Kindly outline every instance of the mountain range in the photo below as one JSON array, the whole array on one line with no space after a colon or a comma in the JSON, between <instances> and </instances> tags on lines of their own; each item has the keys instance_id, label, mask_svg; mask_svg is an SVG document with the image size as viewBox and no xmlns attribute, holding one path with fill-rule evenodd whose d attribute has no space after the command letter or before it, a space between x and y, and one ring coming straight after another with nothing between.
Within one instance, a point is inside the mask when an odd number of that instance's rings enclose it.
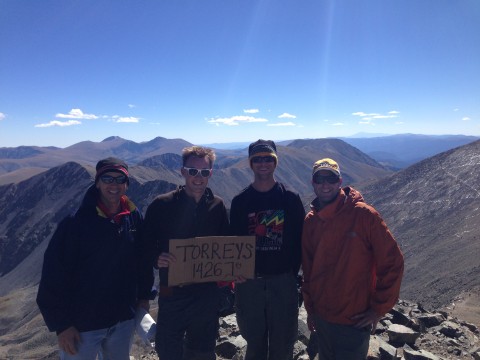
<instances>
[{"instance_id":1,"label":"mountain range","mask_svg":"<svg viewBox=\"0 0 480 360\"><path fill-rule=\"evenodd\" d=\"M352 136L338 138L357 148L379 162L396 170L406 167L424 159L455 147L461 146L479 139L480 138L475 136L455 135L437 135L403 134L391 135L385 134L359 133ZM239 149L246 148L249 143L245 142L237 142L235 143L218 143L208 144L208 146L219 149ZM293 140L285 140L277 143L281 145L287 145Z\"/></svg>"},{"instance_id":2,"label":"mountain range","mask_svg":"<svg viewBox=\"0 0 480 360\"><path fill-rule=\"evenodd\" d=\"M310 185L311 167L314 161L324 157L331 157L339 162L345 184L352 184L362 192L367 202L373 204L387 222L405 255L406 269L401 294L402 298L422 303L427 309L448 305L459 293L480 287L480 230L477 225L480 219L480 140L433 155L396 172L390 164L383 164L359 149L340 139L304 139L278 143L279 163L275 178L299 193L306 209L314 196ZM117 156L126 160L130 165L131 180L128 194L143 211L155 196L173 189L183 182L180 173L182 148L191 144L184 140L159 138L140 144L116 137L110 137L99 143L83 142L64 149L49 147L0 148L0 282L0 344L8 343L13 337L25 347L30 348L45 341L48 335L34 302L44 251L58 222L78 207L85 191L93 180L95 163L102 157ZM228 209L232 198L252 181L246 148L217 150L217 162L209 184L213 191L224 199Z\"/></svg>"},{"instance_id":3,"label":"mountain range","mask_svg":"<svg viewBox=\"0 0 480 360\"><path fill-rule=\"evenodd\" d=\"M65 148L30 146L21 146L13 148L0 148L0 185L23 180L54 166L60 165L68 161L75 161L81 164L87 164L94 165L96 159L114 155L122 158L130 164L137 164L144 160L163 154L170 153L179 154L182 148L191 144L182 139L169 139L158 137L146 142L139 143L113 136L107 138L100 142L84 141ZM431 135L401 134L397 135L374 137L361 137L341 138L345 142L351 145L386 167L396 171L433 155L471 142L480 139L474 136L454 135L435 136ZM226 143L224 144L211 144L221 156L221 161L216 164L220 167L226 167L246 155L248 143ZM296 140L277 141L277 145L287 146Z\"/></svg>"},{"instance_id":4,"label":"mountain range","mask_svg":"<svg viewBox=\"0 0 480 360\"><path fill-rule=\"evenodd\" d=\"M353 146L358 148L379 162L396 169L401 169L427 158L456 147L464 145L479 139L480 137L459 135L440 135L434 136L430 135L408 134L393 135L374 137L358 137L340 138Z\"/></svg>"}]
</instances>

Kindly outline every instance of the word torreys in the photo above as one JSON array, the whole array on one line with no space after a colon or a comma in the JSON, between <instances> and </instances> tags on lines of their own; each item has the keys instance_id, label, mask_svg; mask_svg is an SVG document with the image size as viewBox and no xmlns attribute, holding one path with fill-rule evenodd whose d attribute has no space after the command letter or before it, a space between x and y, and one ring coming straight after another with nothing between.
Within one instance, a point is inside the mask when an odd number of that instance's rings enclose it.
<instances>
[{"instance_id":1,"label":"word torreys","mask_svg":"<svg viewBox=\"0 0 480 360\"><path fill-rule=\"evenodd\" d=\"M216 236L212 237L201 237L185 239L171 239L169 243L169 251L174 254L177 260L175 263L170 264L169 270L168 281L169 286L203 282L230 281L239 275L248 278L254 278L255 256L255 236L229 236L227 237Z\"/></svg>"}]
</instances>

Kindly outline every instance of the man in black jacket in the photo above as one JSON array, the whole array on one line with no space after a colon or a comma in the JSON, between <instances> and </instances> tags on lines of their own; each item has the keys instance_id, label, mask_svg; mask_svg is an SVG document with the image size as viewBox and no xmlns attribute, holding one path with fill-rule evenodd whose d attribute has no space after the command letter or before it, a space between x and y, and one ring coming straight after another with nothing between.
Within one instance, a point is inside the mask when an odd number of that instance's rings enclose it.
<instances>
[{"instance_id":1,"label":"man in black jacket","mask_svg":"<svg viewBox=\"0 0 480 360\"><path fill-rule=\"evenodd\" d=\"M236 283L236 315L241 334L247 342L246 360L285 360L293 358L293 347L297 337L298 325L298 293L296 280L301 261L301 235L305 212L298 194L288 190L273 177L278 161L276 145L273 141L261 139L249 145L249 162L254 175L254 182L232 200L230 219L233 235L256 235L255 279Z\"/></svg>"},{"instance_id":2,"label":"man in black jacket","mask_svg":"<svg viewBox=\"0 0 480 360\"><path fill-rule=\"evenodd\" d=\"M146 256L145 264L153 261L159 269L160 284L158 301L159 307L155 346L161 360L215 360L215 345L218 328L219 290L215 282L176 286L168 286L168 267L176 259L169 251L169 240L208 236L217 236L228 235L228 219L226 209L222 199L217 196L207 187L209 178L211 177L215 155L211 149L195 146L183 149L182 155L183 165L181 173L185 180L185 185L179 186L177 190L158 196L147 209L142 235L145 242L150 244L150 251Z\"/></svg>"},{"instance_id":3,"label":"man in black jacket","mask_svg":"<svg viewBox=\"0 0 480 360\"><path fill-rule=\"evenodd\" d=\"M128 167L121 159L109 158L97 162L95 183L88 189L81 205L74 216L68 216L59 225L51 240L45 253L41 279L37 296L37 302L49 330L57 333L61 359L96 359L98 353L102 354L104 360L128 360L134 328L134 316L137 303L148 310L149 289L144 294L136 293L139 282L137 270L139 248L138 239L136 235L142 220L141 214L132 202L125 195L129 182Z\"/></svg>"}]
</instances>

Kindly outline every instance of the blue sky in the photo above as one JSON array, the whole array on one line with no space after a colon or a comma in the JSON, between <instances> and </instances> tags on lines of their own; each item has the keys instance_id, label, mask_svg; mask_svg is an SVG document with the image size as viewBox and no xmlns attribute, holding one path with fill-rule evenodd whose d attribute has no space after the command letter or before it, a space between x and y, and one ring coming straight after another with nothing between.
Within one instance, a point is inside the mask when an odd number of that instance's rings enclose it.
<instances>
[{"instance_id":1,"label":"blue sky","mask_svg":"<svg viewBox=\"0 0 480 360\"><path fill-rule=\"evenodd\" d=\"M276 140L349 136L361 132L385 134L407 133L480 135L480 2L476 0L198 0L41 0L0 0L0 147L34 145L63 147L85 140L100 141L109 136L118 136L138 142L151 140L155 137L182 138L193 143L243 142L265 137Z\"/></svg>"}]
</instances>

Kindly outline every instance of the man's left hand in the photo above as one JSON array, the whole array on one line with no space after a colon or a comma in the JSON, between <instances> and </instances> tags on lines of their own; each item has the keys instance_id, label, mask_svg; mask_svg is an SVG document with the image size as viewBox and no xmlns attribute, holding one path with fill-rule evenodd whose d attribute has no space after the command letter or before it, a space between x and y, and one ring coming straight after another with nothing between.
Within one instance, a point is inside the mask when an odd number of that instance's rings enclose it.
<instances>
[{"instance_id":1,"label":"man's left hand","mask_svg":"<svg viewBox=\"0 0 480 360\"><path fill-rule=\"evenodd\" d=\"M372 335L374 333L378 322L381 317L372 309L368 309L368 310L362 313L356 315L351 318L351 319L355 321L354 327L358 329L364 328L368 326L372 326L372 330L371 331Z\"/></svg>"}]
</instances>

